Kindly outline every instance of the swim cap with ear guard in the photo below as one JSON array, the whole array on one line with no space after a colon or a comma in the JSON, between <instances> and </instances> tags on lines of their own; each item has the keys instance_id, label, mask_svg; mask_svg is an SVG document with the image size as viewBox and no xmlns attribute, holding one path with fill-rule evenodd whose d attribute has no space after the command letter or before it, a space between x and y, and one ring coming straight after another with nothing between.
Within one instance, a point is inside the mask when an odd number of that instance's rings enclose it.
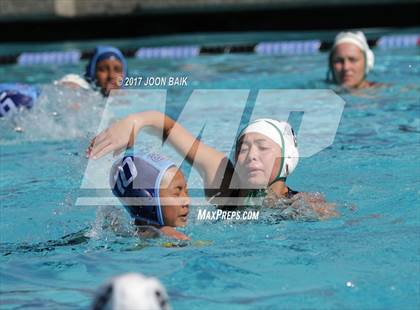
<instances>
[{"instance_id":1,"label":"swim cap with ear guard","mask_svg":"<svg viewBox=\"0 0 420 310\"><path fill-rule=\"evenodd\" d=\"M336 78L333 77L332 62L332 57L335 49L337 45L344 43L350 43L355 45L363 51L366 60L365 73L366 76L374 67L374 62L375 58L373 52L370 48L368 44L367 40L363 32L359 31L353 32L341 32L336 35L333 46L329 54L329 68L327 72L327 81L331 81Z\"/></svg>"},{"instance_id":2,"label":"swim cap with ear guard","mask_svg":"<svg viewBox=\"0 0 420 310\"><path fill-rule=\"evenodd\" d=\"M333 47L332 49L332 54L336 46L343 43L350 43L355 45L360 48L365 55L366 59L366 66L365 71L366 75L374 66L374 55L372 51L369 47L367 40L364 34L360 30L355 32L340 32L335 38Z\"/></svg>"},{"instance_id":3,"label":"swim cap with ear guard","mask_svg":"<svg viewBox=\"0 0 420 310\"><path fill-rule=\"evenodd\" d=\"M8 117L13 115L21 110L30 109L36 104L37 100L41 93L41 89L36 86L18 83L0 83L0 117Z\"/></svg>"},{"instance_id":4,"label":"swim cap with ear guard","mask_svg":"<svg viewBox=\"0 0 420 310\"><path fill-rule=\"evenodd\" d=\"M77 85L82 88L86 90L90 89L90 86L88 82L77 74L67 74L60 79L54 82L55 85L61 85L67 83L72 83Z\"/></svg>"},{"instance_id":5,"label":"swim cap with ear guard","mask_svg":"<svg viewBox=\"0 0 420 310\"><path fill-rule=\"evenodd\" d=\"M118 60L122 63L123 73L123 80L127 74L127 66L125 58L120 50L114 47L110 46L97 46L92 57L87 65L86 70L85 76L88 81L91 82L95 81L96 77L96 67L98 62L104 60L112 58L112 57Z\"/></svg>"},{"instance_id":6,"label":"swim cap with ear guard","mask_svg":"<svg viewBox=\"0 0 420 310\"><path fill-rule=\"evenodd\" d=\"M115 162L111 170L110 177L110 184L113 194L118 197L131 216L133 218L143 223L161 226L165 225L161 207L160 198L159 194L161 182L167 170L172 167L177 167L171 160L157 153L151 153L146 155L125 156L122 159ZM137 198L142 198L140 203L135 203ZM146 203L148 198L151 204Z\"/></svg>"},{"instance_id":7,"label":"swim cap with ear guard","mask_svg":"<svg viewBox=\"0 0 420 310\"><path fill-rule=\"evenodd\" d=\"M281 122L271 119L257 119L246 126L237 137L237 146L240 139L244 135L248 133L259 133L265 135L276 143L281 147L282 156L282 160L279 171L276 178L268 185L270 185L279 180L285 179L293 172L297 165L299 160L299 155L296 138L293 129L289 123L283 121Z\"/></svg>"},{"instance_id":8,"label":"swim cap with ear guard","mask_svg":"<svg viewBox=\"0 0 420 310\"><path fill-rule=\"evenodd\" d=\"M125 274L119 275L109 280L99 288L95 295L95 298L91 307L91 310L169 310L171 309L169 302L169 298L165 288L157 278L149 277L136 273Z\"/></svg>"}]
</instances>

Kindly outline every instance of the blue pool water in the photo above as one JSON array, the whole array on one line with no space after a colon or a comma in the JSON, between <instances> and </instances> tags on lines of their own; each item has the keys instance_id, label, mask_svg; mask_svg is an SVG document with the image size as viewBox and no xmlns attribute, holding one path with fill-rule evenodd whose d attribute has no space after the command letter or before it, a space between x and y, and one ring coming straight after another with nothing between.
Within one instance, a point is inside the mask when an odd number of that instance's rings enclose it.
<instances>
[{"instance_id":1,"label":"blue pool water","mask_svg":"<svg viewBox=\"0 0 420 310\"><path fill-rule=\"evenodd\" d=\"M5 309L42 308L79 309L89 307L95 289L107 278L126 272L139 272L159 278L168 290L173 309L415 309L420 307L420 239L419 234L420 154L420 58L418 49L394 51L376 51L376 67L370 78L388 86L355 94L340 94L346 103L334 144L311 158L303 158L288 182L293 189L324 194L328 201L336 203L341 216L330 220L315 222L272 220L276 210L265 211L261 220L241 223L223 222L202 222L197 219L198 207L191 207L188 227L182 230L192 238L192 242L175 247L166 247L164 239L148 241L129 236L131 228L124 213L105 207L89 207L76 205L77 198L87 194L80 188L88 162L83 153L99 125L105 103L99 96L73 92L51 85L50 81L70 72L82 72L84 64L75 66L0 67L0 82L18 81L44 84L44 94L36 108L19 116L15 121L0 119L1 175L0 181L1 221L0 306ZM185 75L189 77L189 87L169 89L167 96L167 112L176 118L193 89L278 89L323 89L328 87L324 82L327 54L309 56L279 57L248 55L227 55L205 56L184 60L128 60L130 75L147 76ZM121 221L118 232L106 226L110 215ZM121 106L121 113L138 111L135 101ZM84 102L81 109L67 109L69 102ZM16 126L22 127L25 132L14 132ZM225 124L227 129L237 130L233 125ZM219 132L213 138L217 144ZM201 40L215 40L201 36ZM203 110L210 108L203 102Z\"/></svg>"}]
</instances>

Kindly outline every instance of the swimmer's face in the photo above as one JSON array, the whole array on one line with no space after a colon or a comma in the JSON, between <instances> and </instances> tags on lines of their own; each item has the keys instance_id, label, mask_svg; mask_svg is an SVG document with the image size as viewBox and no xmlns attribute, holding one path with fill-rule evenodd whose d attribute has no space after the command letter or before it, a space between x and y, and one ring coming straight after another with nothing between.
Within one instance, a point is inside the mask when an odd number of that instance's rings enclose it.
<instances>
[{"instance_id":1,"label":"swimmer's face","mask_svg":"<svg viewBox=\"0 0 420 310\"><path fill-rule=\"evenodd\" d=\"M331 64L334 76L337 83L347 88L359 88L363 84L365 76L365 72L366 62L364 54L360 48L353 44L349 43L342 43L335 47L335 49L331 59Z\"/></svg>"},{"instance_id":2,"label":"swimmer's face","mask_svg":"<svg viewBox=\"0 0 420 310\"><path fill-rule=\"evenodd\" d=\"M123 76L123 64L118 60L114 58L110 58L98 62L96 65L96 77L97 85L101 87L102 91L107 96L112 89L116 89L120 88L120 82Z\"/></svg>"},{"instance_id":3,"label":"swimmer's face","mask_svg":"<svg viewBox=\"0 0 420 310\"><path fill-rule=\"evenodd\" d=\"M239 140L237 149L236 158L237 163L236 167L236 171L238 174L243 188L265 188L269 183L275 179L279 171L281 163L281 147L271 139L264 135L259 133L247 133Z\"/></svg>"},{"instance_id":4,"label":"swimmer's face","mask_svg":"<svg viewBox=\"0 0 420 310\"><path fill-rule=\"evenodd\" d=\"M190 200L185 179L181 171L177 168L173 167L166 172L161 183L160 193L160 198L162 203L161 206L165 225L174 227L186 225L188 220L189 206Z\"/></svg>"}]
</instances>

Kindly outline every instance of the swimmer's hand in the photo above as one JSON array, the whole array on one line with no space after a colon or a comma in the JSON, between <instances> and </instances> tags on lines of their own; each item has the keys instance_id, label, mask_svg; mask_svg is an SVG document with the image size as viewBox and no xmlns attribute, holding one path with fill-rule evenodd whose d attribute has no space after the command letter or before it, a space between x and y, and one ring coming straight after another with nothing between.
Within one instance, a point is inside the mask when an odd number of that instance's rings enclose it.
<instances>
[{"instance_id":1,"label":"swimmer's hand","mask_svg":"<svg viewBox=\"0 0 420 310\"><path fill-rule=\"evenodd\" d=\"M161 233L162 233L167 236L170 237L180 240L190 240L190 238L184 234L178 231L174 228L169 226L164 226L159 229Z\"/></svg>"},{"instance_id":2,"label":"swimmer's hand","mask_svg":"<svg viewBox=\"0 0 420 310\"><path fill-rule=\"evenodd\" d=\"M327 203L322 195L318 193L307 193L301 192L291 197L292 204L292 208L299 209L304 208L308 208L312 210L318 218L320 220L324 220L332 217L336 217L339 215L335 208L335 204Z\"/></svg>"},{"instance_id":3,"label":"swimmer's hand","mask_svg":"<svg viewBox=\"0 0 420 310\"><path fill-rule=\"evenodd\" d=\"M137 132L138 128L135 119L131 116L129 116L119 121L118 121L108 128L103 131L93 138L86 152L86 156L89 158L97 159L113 151L114 155L118 155L122 151L129 147L133 146Z\"/></svg>"}]
</instances>

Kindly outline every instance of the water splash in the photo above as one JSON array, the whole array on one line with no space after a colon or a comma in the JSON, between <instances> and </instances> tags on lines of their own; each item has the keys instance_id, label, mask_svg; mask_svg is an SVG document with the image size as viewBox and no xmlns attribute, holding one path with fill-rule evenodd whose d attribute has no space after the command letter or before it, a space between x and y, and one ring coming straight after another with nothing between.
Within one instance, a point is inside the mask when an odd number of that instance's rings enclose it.
<instances>
[{"instance_id":1,"label":"water splash","mask_svg":"<svg viewBox=\"0 0 420 310\"><path fill-rule=\"evenodd\" d=\"M41 95L32 109L28 110L23 110L9 117L0 119L0 129L2 133L0 143L5 144L10 144L19 143L25 141L52 140L63 140L81 138L92 135L97 129L102 116L105 100L99 93L93 91L80 89L72 89L57 85L43 85Z\"/></svg>"}]
</instances>

